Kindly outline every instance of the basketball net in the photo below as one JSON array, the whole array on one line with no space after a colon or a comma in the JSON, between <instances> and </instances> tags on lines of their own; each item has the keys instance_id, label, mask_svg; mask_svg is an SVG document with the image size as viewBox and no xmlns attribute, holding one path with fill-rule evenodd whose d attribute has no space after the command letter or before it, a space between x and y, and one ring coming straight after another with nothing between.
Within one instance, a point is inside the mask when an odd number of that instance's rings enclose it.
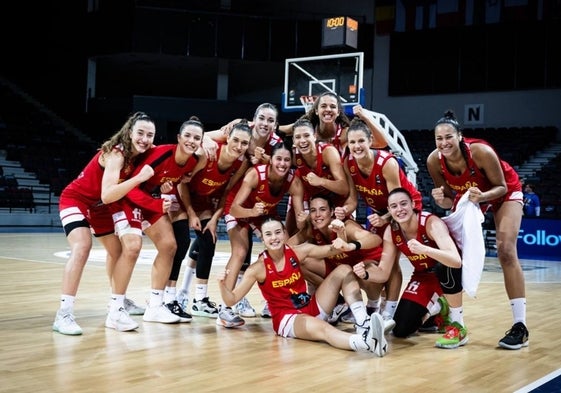
<instances>
[{"instance_id":1,"label":"basketball net","mask_svg":"<svg viewBox=\"0 0 561 393\"><path fill-rule=\"evenodd\" d=\"M300 95L300 100L304 108L305 112L306 113L312 109L314 103L317 98L317 96L313 95L302 95L301 97Z\"/></svg>"}]
</instances>

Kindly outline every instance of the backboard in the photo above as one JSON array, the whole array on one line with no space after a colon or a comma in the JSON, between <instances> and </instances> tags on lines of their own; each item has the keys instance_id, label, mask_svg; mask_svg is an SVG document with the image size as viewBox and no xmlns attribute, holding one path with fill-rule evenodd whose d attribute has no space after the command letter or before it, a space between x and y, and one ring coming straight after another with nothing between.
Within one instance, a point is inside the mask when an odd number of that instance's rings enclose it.
<instances>
[{"instance_id":1,"label":"backboard","mask_svg":"<svg viewBox=\"0 0 561 393\"><path fill-rule=\"evenodd\" d=\"M326 91L334 92L340 96L347 113L352 113L352 107L357 104L364 105L363 74L364 68L364 52L349 53L285 59L285 83L282 98L282 110L286 112L299 111L304 113L305 109L300 99L301 96L307 96L318 95Z\"/></svg>"}]
</instances>

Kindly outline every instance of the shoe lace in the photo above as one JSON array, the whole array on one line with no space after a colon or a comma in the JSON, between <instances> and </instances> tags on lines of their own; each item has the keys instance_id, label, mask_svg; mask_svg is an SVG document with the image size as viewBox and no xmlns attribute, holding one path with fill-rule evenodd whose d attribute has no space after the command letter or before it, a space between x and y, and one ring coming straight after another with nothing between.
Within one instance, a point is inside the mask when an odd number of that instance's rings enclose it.
<instances>
[{"instance_id":1,"label":"shoe lace","mask_svg":"<svg viewBox=\"0 0 561 393\"><path fill-rule=\"evenodd\" d=\"M508 336L516 337L524 335L524 330L522 326L517 324L515 324L512 328L505 332L505 335Z\"/></svg>"},{"instance_id":2,"label":"shoe lace","mask_svg":"<svg viewBox=\"0 0 561 393\"><path fill-rule=\"evenodd\" d=\"M211 302L208 297L206 297L202 299L201 302L207 305L212 308L216 308L216 304L215 302Z\"/></svg>"},{"instance_id":3,"label":"shoe lace","mask_svg":"<svg viewBox=\"0 0 561 393\"><path fill-rule=\"evenodd\" d=\"M229 307L224 307L223 309L222 307L222 312L223 312L232 317L236 315L235 314L233 310Z\"/></svg>"},{"instance_id":4,"label":"shoe lace","mask_svg":"<svg viewBox=\"0 0 561 393\"><path fill-rule=\"evenodd\" d=\"M67 324L71 324L75 323L75 318L73 314L71 313L67 313L62 316L62 320Z\"/></svg>"},{"instance_id":5,"label":"shoe lace","mask_svg":"<svg viewBox=\"0 0 561 393\"><path fill-rule=\"evenodd\" d=\"M363 335L367 333L370 327L369 325L370 321L370 319L368 318L364 320L362 324L355 323L354 326L355 326L355 330L358 329L364 329ZM366 337L365 335L364 337Z\"/></svg>"}]
</instances>

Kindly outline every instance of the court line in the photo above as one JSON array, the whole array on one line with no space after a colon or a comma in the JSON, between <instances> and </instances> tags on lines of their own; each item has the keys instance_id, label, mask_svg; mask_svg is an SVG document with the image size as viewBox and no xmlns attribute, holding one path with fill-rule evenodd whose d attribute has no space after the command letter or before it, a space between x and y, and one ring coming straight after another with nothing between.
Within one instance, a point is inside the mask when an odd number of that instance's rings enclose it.
<instances>
[{"instance_id":1,"label":"court line","mask_svg":"<svg viewBox=\"0 0 561 393\"><path fill-rule=\"evenodd\" d=\"M538 388L540 388L535 392L544 393L552 393L561 391L561 369L557 369L559 370L554 371L549 374L514 392L515 393L528 393L533 391ZM551 386L544 386L550 384L548 383L552 382Z\"/></svg>"}]
</instances>

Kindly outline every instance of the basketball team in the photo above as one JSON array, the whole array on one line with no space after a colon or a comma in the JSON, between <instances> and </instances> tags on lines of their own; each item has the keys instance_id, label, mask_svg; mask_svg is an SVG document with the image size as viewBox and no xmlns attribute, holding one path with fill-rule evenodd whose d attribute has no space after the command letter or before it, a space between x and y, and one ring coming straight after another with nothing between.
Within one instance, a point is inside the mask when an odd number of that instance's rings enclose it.
<instances>
[{"instance_id":1,"label":"basketball team","mask_svg":"<svg viewBox=\"0 0 561 393\"><path fill-rule=\"evenodd\" d=\"M180 126L176 143L155 145L156 124L148 114L136 111L101 147L75 180L62 191L59 204L60 217L71 250L63 274L61 298L52 329L64 335L79 335L83 332L75 318L75 302L79 284L95 237L106 250L106 270L111 290L105 326L122 332L136 330L140 326L131 316L142 315L144 323L189 323L194 316L212 318L223 328L238 328L257 314L246 296L256 283L265 303L260 317L270 318L276 335L325 342L336 348L371 353L381 357L389 352L388 334L398 339L426 332L437 333L436 348L455 349L468 343L468 332L463 316L462 299L467 279L463 266L470 262L468 247L450 221L424 210L422 196L388 146L386 135L362 106L354 105L352 116L346 114L339 96L328 91L318 96L309 110L292 124L278 125L278 109L271 103L259 104L252 119L235 119L218 130L205 131L203 123L194 115ZM465 138L453 111L447 111L434 125L435 148L425 160L434 184L430 197L440 207L459 217L460 227L481 232L480 223L469 226L474 216L469 208L492 213L496 224L497 252L513 317L512 326L498 342L500 348L515 350L528 345L524 275L517 254L516 241L522 218L523 194L517 173L485 140ZM125 295L146 235L158 250L152 266L150 291L144 308ZM209 283L220 223L225 224L231 248L229 260L215 283ZM404 286L400 262L401 257L408 259L413 271ZM215 304L208 296L208 285L218 285L222 299ZM253 240L261 242L264 250L252 261ZM360 199L367 207L366 219L356 218Z\"/></svg>"}]
</instances>

